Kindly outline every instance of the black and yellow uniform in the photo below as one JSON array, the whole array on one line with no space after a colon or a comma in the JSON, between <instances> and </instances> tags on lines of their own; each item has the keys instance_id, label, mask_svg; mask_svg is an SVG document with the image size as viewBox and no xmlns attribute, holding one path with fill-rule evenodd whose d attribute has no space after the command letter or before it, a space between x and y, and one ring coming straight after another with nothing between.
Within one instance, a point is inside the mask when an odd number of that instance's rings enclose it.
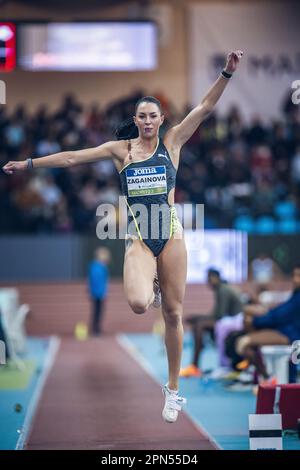
<instances>
[{"instance_id":1,"label":"black and yellow uniform","mask_svg":"<svg viewBox=\"0 0 300 470\"><path fill-rule=\"evenodd\" d=\"M127 229L129 236L138 238L144 242L150 249L156 257L160 254L168 240L172 237L180 223L177 217L175 206L169 205L168 200L168 194L175 187L176 175L177 171L162 140L158 138L157 146L153 154L146 159L129 163L121 170L120 175L122 188L122 192L125 197L128 208L128 221ZM128 140L128 148L130 153L131 143Z\"/></svg>"}]
</instances>

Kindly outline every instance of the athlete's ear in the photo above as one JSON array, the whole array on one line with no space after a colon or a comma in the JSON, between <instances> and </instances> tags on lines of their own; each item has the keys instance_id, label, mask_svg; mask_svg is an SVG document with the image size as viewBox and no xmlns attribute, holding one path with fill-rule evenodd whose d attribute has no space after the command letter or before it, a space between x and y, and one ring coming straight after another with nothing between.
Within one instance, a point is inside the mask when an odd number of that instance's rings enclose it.
<instances>
[{"instance_id":1,"label":"athlete's ear","mask_svg":"<svg viewBox=\"0 0 300 470\"><path fill-rule=\"evenodd\" d=\"M162 125L164 121L165 117L162 113L161 118L161 124L159 125Z\"/></svg>"},{"instance_id":2,"label":"athlete's ear","mask_svg":"<svg viewBox=\"0 0 300 470\"><path fill-rule=\"evenodd\" d=\"M137 125L136 122L136 116L133 116L133 120L135 125Z\"/></svg>"}]
</instances>

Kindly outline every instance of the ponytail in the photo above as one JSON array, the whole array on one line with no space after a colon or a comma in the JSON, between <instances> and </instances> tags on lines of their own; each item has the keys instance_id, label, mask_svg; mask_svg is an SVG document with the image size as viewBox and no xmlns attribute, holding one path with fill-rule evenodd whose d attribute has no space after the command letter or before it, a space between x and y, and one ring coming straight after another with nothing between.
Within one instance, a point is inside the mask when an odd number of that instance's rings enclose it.
<instances>
[{"instance_id":1,"label":"ponytail","mask_svg":"<svg viewBox=\"0 0 300 470\"><path fill-rule=\"evenodd\" d=\"M137 138L139 134L138 132L138 128L136 126L132 117L130 117L130 118L122 122L117 128L115 132L115 133L117 140L127 140L135 138Z\"/></svg>"}]
</instances>

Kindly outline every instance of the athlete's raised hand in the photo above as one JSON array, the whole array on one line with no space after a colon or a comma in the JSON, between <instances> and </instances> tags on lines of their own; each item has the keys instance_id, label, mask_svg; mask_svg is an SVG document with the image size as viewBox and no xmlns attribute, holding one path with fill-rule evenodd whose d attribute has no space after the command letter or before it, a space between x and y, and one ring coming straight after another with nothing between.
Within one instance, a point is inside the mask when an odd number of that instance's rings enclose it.
<instances>
[{"instance_id":1,"label":"athlete's raised hand","mask_svg":"<svg viewBox=\"0 0 300 470\"><path fill-rule=\"evenodd\" d=\"M243 51L239 50L235 50L237 51L231 51L227 56L227 60L225 68L224 67L225 72L232 74L236 69L243 55Z\"/></svg>"}]
</instances>

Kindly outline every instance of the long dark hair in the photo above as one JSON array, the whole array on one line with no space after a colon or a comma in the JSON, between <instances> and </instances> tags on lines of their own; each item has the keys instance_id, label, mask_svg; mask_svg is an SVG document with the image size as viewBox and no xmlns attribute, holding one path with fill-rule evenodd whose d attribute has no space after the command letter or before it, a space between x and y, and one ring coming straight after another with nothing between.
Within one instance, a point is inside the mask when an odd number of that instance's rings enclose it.
<instances>
[{"instance_id":1,"label":"long dark hair","mask_svg":"<svg viewBox=\"0 0 300 470\"><path fill-rule=\"evenodd\" d=\"M138 129L134 122L133 117L132 117L122 122L116 129L115 133L117 140L126 140L136 138L139 136ZM160 101L156 98L152 96L146 96L141 98L136 102L135 107L135 115L137 112L138 106L143 102L147 102L156 104L162 115L162 107Z\"/></svg>"}]
</instances>

